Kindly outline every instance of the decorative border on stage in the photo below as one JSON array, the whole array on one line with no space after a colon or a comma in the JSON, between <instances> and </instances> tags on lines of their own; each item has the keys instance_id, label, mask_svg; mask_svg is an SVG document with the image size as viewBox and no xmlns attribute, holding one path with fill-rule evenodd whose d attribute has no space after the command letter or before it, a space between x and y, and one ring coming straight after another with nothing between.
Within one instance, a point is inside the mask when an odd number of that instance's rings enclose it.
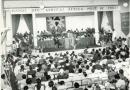
<instances>
[{"instance_id":1,"label":"decorative border on stage","mask_svg":"<svg viewBox=\"0 0 130 90\"><path fill-rule=\"evenodd\" d=\"M87 12L102 11L111 11L120 10L120 6L89 6L87 7L63 7L49 8L39 9L41 8L21 8L9 9L5 9L5 11L10 11L12 15L13 14L29 14L36 13L37 14L44 13L42 14L47 13L67 13L82 12Z\"/></svg>"}]
</instances>

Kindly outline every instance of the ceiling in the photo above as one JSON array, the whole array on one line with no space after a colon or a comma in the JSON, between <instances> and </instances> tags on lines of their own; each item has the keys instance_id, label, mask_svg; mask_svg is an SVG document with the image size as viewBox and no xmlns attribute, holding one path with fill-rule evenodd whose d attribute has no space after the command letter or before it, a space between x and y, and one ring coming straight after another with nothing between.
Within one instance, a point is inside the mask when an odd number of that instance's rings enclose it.
<instances>
[{"instance_id":1,"label":"ceiling","mask_svg":"<svg viewBox=\"0 0 130 90\"><path fill-rule=\"evenodd\" d=\"M118 5L118 0L8 0L4 0L4 8L23 8L30 7L28 8L33 7L39 7L41 5L42 1L43 1L44 5L47 7L61 7L76 6L87 6L102 5Z\"/></svg>"}]
</instances>

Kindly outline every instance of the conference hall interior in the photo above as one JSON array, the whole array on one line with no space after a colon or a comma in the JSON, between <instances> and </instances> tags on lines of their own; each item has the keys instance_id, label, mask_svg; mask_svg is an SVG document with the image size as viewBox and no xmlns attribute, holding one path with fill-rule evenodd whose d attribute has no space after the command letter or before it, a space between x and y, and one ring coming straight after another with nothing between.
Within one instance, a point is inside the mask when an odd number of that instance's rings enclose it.
<instances>
[{"instance_id":1,"label":"conference hall interior","mask_svg":"<svg viewBox=\"0 0 130 90\"><path fill-rule=\"evenodd\" d=\"M130 90L130 0L0 0L0 35L1 33L0 42L1 40L0 49L0 59L1 74L0 82L1 90Z\"/></svg>"}]
</instances>

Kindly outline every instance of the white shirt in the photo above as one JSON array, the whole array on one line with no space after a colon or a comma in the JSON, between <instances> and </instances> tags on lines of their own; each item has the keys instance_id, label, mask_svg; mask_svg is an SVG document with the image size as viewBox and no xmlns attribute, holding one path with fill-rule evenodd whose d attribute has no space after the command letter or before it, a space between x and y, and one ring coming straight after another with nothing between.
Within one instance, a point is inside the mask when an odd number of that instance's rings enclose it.
<instances>
[{"instance_id":1,"label":"white shirt","mask_svg":"<svg viewBox=\"0 0 130 90\"><path fill-rule=\"evenodd\" d=\"M64 72L63 68L62 70L61 68L59 72L61 73L59 74L61 74L65 73Z\"/></svg>"},{"instance_id":2,"label":"white shirt","mask_svg":"<svg viewBox=\"0 0 130 90\"><path fill-rule=\"evenodd\" d=\"M51 69L55 68L54 64L51 64Z\"/></svg>"},{"instance_id":3,"label":"white shirt","mask_svg":"<svg viewBox=\"0 0 130 90\"><path fill-rule=\"evenodd\" d=\"M25 88L23 87L26 86L26 79L24 79L19 81L18 80L19 88L21 89Z\"/></svg>"},{"instance_id":4,"label":"white shirt","mask_svg":"<svg viewBox=\"0 0 130 90\"><path fill-rule=\"evenodd\" d=\"M87 75L88 74L91 74L92 73L90 69L88 70L86 70Z\"/></svg>"},{"instance_id":5,"label":"white shirt","mask_svg":"<svg viewBox=\"0 0 130 90\"><path fill-rule=\"evenodd\" d=\"M119 79L116 84L116 87L119 88L125 88L125 81L120 79Z\"/></svg>"},{"instance_id":6,"label":"white shirt","mask_svg":"<svg viewBox=\"0 0 130 90\"><path fill-rule=\"evenodd\" d=\"M17 76L19 72L20 68L19 64L18 66L17 64L14 69L14 73L16 77Z\"/></svg>"},{"instance_id":7,"label":"white shirt","mask_svg":"<svg viewBox=\"0 0 130 90\"><path fill-rule=\"evenodd\" d=\"M12 44L12 48L14 51L17 47L17 45L16 44Z\"/></svg>"}]
</instances>

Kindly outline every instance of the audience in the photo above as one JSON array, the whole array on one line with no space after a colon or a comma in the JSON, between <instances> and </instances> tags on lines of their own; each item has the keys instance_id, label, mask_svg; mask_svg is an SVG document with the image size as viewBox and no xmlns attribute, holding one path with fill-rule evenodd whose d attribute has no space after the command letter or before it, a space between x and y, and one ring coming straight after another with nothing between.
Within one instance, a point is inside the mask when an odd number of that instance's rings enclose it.
<instances>
[{"instance_id":1,"label":"audience","mask_svg":"<svg viewBox=\"0 0 130 90\"><path fill-rule=\"evenodd\" d=\"M87 50L86 52L78 53L75 51L70 52L68 51L64 53L55 53L53 56L50 52L46 57L44 54L40 55L36 55L32 53L29 53L25 51L24 55L16 57L15 55L11 53L6 56L8 56L6 60L3 62L10 64L14 67L14 73L17 78L18 83L19 87L20 90L34 90L34 86L36 90L43 90L44 87L45 89L46 90L64 90L68 88L67 82L75 82L73 88L73 90L93 90L94 87L95 89L96 90L105 90L101 88L105 88L108 90L129 90L129 81L130 79L128 75L125 74L129 74L125 70L130 68L128 60L129 60L129 49L127 45L125 43L125 39L118 38L116 43L113 42L111 46L107 47L104 47L100 49L93 49L90 51ZM81 84L85 83L85 88L76 80L82 80L82 79L86 80L88 78L92 79L91 80L90 84L86 81ZM102 83L98 81L102 81L104 83ZM4 79L3 76L0 78ZM88 54L90 55L92 56L88 56Z\"/></svg>"}]
</instances>

